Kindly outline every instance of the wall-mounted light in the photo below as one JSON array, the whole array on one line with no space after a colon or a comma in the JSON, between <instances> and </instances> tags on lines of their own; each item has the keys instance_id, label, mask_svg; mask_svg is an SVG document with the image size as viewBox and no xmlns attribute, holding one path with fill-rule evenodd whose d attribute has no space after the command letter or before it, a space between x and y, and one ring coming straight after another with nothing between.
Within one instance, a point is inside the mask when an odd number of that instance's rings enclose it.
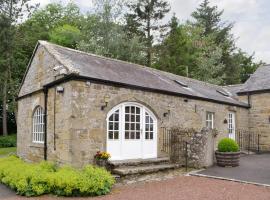
<instances>
[{"instance_id":1,"label":"wall-mounted light","mask_svg":"<svg viewBox=\"0 0 270 200\"><path fill-rule=\"evenodd\" d=\"M61 86L57 86L56 89L57 93L64 93L64 88Z\"/></svg>"},{"instance_id":2,"label":"wall-mounted light","mask_svg":"<svg viewBox=\"0 0 270 200\"><path fill-rule=\"evenodd\" d=\"M227 119L224 119L223 123L226 124L228 123Z\"/></svg>"},{"instance_id":3,"label":"wall-mounted light","mask_svg":"<svg viewBox=\"0 0 270 200\"><path fill-rule=\"evenodd\" d=\"M269 124L270 122L270 115L268 121L269 119Z\"/></svg>"},{"instance_id":4,"label":"wall-mounted light","mask_svg":"<svg viewBox=\"0 0 270 200\"><path fill-rule=\"evenodd\" d=\"M168 104L167 109L167 111L163 113L163 116L166 117L170 114L170 104Z\"/></svg>"},{"instance_id":5,"label":"wall-mounted light","mask_svg":"<svg viewBox=\"0 0 270 200\"><path fill-rule=\"evenodd\" d=\"M104 98L104 103L106 104L101 106L101 110L104 110L107 106L110 99L110 96L109 95L105 95Z\"/></svg>"}]
</instances>

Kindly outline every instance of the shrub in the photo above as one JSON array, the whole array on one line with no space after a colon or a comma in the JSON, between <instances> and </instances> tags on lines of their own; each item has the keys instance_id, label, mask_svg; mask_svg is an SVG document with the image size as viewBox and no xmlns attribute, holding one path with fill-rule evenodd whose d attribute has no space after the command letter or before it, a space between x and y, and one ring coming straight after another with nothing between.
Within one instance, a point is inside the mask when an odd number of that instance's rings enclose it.
<instances>
[{"instance_id":1,"label":"shrub","mask_svg":"<svg viewBox=\"0 0 270 200\"><path fill-rule=\"evenodd\" d=\"M16 134L12 134L14 135L4 136L0 136L0 148L11 147L16 147L16 140L17 142L16 138Z\"/></svg>"},{"instance_id":2,"label":"shrub","mask_svg":"<svg viewBox=\"0 0 270 200\"><path fill-rule=\"evenodd\" d=\"M223 138L225 139L220 140L218 144L218 151L221 152L237 152L239 151L239 147L237 143L232 139L228 138Z\"/></svg>"},{"instance_id":3,"label":"shrub","mask_svg":"<svg viewBox=\"0 0 270 200\"><path fill-rule=\"evenodd\" d=\"M115 181L111 174L104 169L91 166L90 165L80 170L68 166L58 167L54 164L49 162L42 162L38 164L33 164L27 163L14 156L3 158L0 159L0 181L16 191L19 195L30 196L37 196L50 193L60 196L91 196L104 195L110 192L111 188Z\"/></svg>"}]
</instances>

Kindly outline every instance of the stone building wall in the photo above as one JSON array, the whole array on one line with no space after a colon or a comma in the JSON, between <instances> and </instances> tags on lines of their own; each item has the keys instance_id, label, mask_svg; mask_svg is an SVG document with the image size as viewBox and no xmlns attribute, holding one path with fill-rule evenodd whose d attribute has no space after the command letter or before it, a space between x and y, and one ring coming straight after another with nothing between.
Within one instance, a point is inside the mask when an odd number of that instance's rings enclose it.
<instances>
[{"instance_id":1,"label":"stone building wall","mask_svg":"<svg viewBox=\"0 0 270 200\"><path fill-rule=\"evenodd\" d=\"M32 142L32 122L33 112L37 106L42 106L40 107L44 108L44 95L41 91L40 93L33 95L23 99L19 100L18 105L18 109L17 130L17 154L21 157L29 161L39 161L43 160L43 144L36 144Z\"/></svg>"},{"instance_id":2,"label":"stone building wall","mask_svg":"<svg viewBox=\"0 0 270 200\"><path fill-rule=\"evenodd\" d=\"M251 132L255 132L260 134L262 135L261 140L262 150L265 150L270 151L270 100L270 92L267 93L255 94L250 95L250 101L251 107L249 110L249 128Z\"/></svg>"},{"instance_id":3,"label":"stone building wall","mask_svg":"<svg viewBox=\"0 0 270 200\"><path fill-rule=\"evenodd\" d=\"M216 140L217 141L224 137L228 137L227 123L226 125L223 120L228 118L228 112L233 110L236 114L236 124L237 128L246 128L248 125L248 109L225 105L204 101L190 99L162 94L112 86L94 83L79 81L72 81L70 82L72 89L72 114L71 123L72 130L70 133L72 138L71 145L72 151L74 155L72 163L79 166L93 161L93 157L97 150L106 150L106 121L107 113L114 107L123 102L135 102L143 104L155 114L158 120L158 156L162 155L161 149L162 139L161 135L162 127L169 127L176 126L191 127L200 130L205 127L206 111L213 112L215 113L215 127L219 133ZM104 104L104 96L109 96L110 98L108 105L102 112L101 107ZM170 110L170 114L164 118L164 114L166 111Z\"/></svg>"},{"instance_id":4,"label":"stone building wall","mask_svg":"<svg viewBox=\"0 0 270 200\"><path fill-rule=\"evenodd\" d=\"M61 85L64 89L64 93L56 93L54 88L49 89L48 96L48 123L47 128L48 140L48 160L55 161L62 164L70 163L74 166L79 167L92 162L95 153L99 150L106 150L106 121L107 113L115 106L123 102L135 102L143 104L155 114L158 120L158 156L162 156L161 147L162 141L161 132L163 127L170 127L175 126L190 127L200 131L205 126L206 111L215 112L215 127L219 132L216 141L224 137L228 137L227 128L227 124L224 123L224 119L227 119L228 112L232 111L236 112L236 127L248 127L247 109L204 101L189 99L150 92L100 84L83 81L70 81ZM31 161L38 161L43 159L43 145L39 145L32 143L32 116L34 108L38 105L44 105L44 95L42 92L19 100L18 152L19 156ZM108 105L102 112L101 107L104 104L104 98L107 94L110 98ZM164 117L163 113L170 111L169 115Z\"/></svg>"},{"instance_id":5,"label":"stone building wall","mask_svg":"<svg viewBox=\"0 0 270 200\"><path fill-rule=\"evenodd\" d=\"M28 72L24 80L23 84L21 88L18 96L22 96L38 90L42 89L43 85L47 84L51 82L60 77L56 77L56 72L52 69L56 66L60 65L60 63L50 54L49 54L44 46L39 46L36 51L36 53L32 61L28 70Z\"/></svg>"}]
</instances>

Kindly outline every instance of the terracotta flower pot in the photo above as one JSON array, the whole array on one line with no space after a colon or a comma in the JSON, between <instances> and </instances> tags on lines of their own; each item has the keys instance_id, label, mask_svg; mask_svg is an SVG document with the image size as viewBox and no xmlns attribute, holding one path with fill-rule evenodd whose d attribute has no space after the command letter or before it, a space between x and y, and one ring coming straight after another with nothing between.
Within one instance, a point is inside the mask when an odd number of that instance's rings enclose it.
<instances>
[{"instance_id":1,"label":"terracotta flower pot","mask_svg":"<svg viewBox=\"0 0 270 200\"><path fill-rule=\"evenodd\" d=\"M215 152L217 163L217 165L223 167L234 167L239 166L240 156L240 152L221 152L217 151Z\"/></svg>"}]
</instances>

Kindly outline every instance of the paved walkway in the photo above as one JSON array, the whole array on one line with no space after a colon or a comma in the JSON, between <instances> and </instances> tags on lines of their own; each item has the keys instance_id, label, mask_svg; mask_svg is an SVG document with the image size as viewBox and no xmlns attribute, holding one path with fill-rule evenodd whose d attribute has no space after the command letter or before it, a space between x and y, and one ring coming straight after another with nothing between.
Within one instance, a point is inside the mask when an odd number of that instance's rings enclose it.
<instances>
[{"instance_id":1,"label":"paved walkway","mask_svg":"<svg viewBox=\"0 0 270 200\"><path fill-rule=\"evenodd\" d=\"M226 168L215 166L199 172L197 174L207 175L211 176L222 177L230 179L234 179L242 181L253 182L261 184L265 184L270 185L270 154L256 154L252 155L246 155L240 158L240 167Z\"/></svg>"},{"instance_id":2,"label":"paved walkway","mask_svg":"<svg viewBox=\"0 0 270 200\"><path fill-rule=\"evenodd\" d=\"M221 180L198 177L188 176L179 176L172 179L161 181L128 185L114 188L112 194L105 196L101 197L89 198L58 198L51 196L47 196L31 198L30 199L38 200L70 200L68 199L81 200L87 199L94 200L165 200L163 199L170 200L253 200L257 199L262 200L270 200L270 188L266 187L258 186L253 185ZM26 198L19 197L14 194L10 195L10 191L0 186L0 200L20 200L25 199L30 200Z\"/></svg>"}]
</instances>

